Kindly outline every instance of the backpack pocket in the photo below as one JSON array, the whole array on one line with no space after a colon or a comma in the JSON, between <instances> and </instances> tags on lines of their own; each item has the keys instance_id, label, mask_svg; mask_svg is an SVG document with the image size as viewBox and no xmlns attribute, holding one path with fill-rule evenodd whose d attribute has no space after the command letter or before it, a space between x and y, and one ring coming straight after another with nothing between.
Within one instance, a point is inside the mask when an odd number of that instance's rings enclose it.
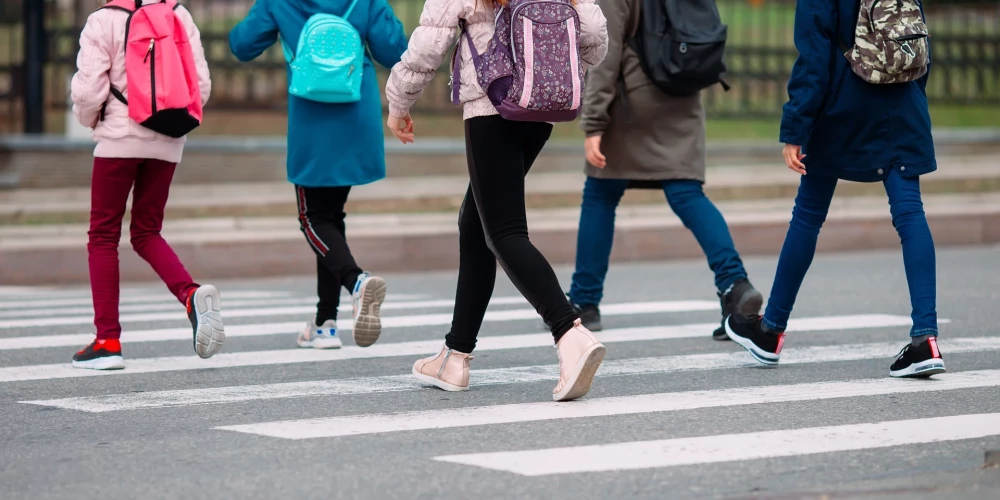
<instances>
[{"instance_id":1,"label":"backpack pocket","mask_svg":"<svg viewBox=\"0 0 1000 500\"><path fill-rule=\"evenodd\" d=\"M720 78L726 71L724 56L726 41L726 26L721 26L717 33L695 35L673 30L663 39L660 49L667 74L671 83L669 89L663 89L668 93L676 95L690 95L719 82Z\"/></svg>"},{"instance_id":2,"label":"backpack pocket","mask_svg":"<svg viewBox=\"0 0 1000 500\"><path fill-rule=\"evenodd\" d=\"M925 22L919 21L912 23L895 25L883 32L884 50L886 55L885 72L891 74L900 74L927 66L929 60L928 41L929 34Z\"/></svg>"}]
</instances>

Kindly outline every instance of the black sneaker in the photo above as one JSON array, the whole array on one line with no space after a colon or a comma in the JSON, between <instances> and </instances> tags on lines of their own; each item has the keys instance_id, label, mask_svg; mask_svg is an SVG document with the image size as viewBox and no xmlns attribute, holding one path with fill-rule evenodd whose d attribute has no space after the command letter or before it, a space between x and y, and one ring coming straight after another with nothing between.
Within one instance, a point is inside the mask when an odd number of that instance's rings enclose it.
<instances>
[{"instance_id":1,"label":"black sneaker","mask_svg":"<svg viewBox=\"0 0 1000 500\"><path fill-rule=\"evenodd\" d=\"M899 353L890 368L890 376L900 378L924 378L947 372L943 360L937 345L935 337L931 337L922 343L915 347L908 343Z\"/></svg>"},{"instance_id":2,"label":"black sneaker","mask_svg":"<svg viewBox=\"0 0 1000 500\"><path fill-rule=\"evenodd\" d=\"M746 316L734 314L725 321L724 325L730 339L734 341L746 349L756 361L766 365L777 365L780 358L780 353L783 345L785 334L771 332L763 330L762 318L757 315Z\"/></svg>"},{"instance_id":3,"label":"black sneaker","mask_svg":"<svg viewBox=\"0 0 1000 500\"><path fill-rule=\"evenodd\" d=\"M115 339L108 339L104 340L96 340L73 356L72 361L72 367L97 370L107 370L124 369L125 367L119 340Z\"/></svg>"},{"instance_id":4,"label":"black sneaker","mask_svg":"<svg viewBox=\"0 0 1000 500\"><path fill-rule=\"evenodd\" d=\"M582 306L574 304L573 306L580 318L584 327L593 332L597 332L602 331L603 327L602 327L599 307L596 305L584 305Z\"/></svg>"},{"instance_id":5,"label":"black sneaker","mask_svg":"<svg viewBox=\"0 0 1000 500\"><path fill-rule=\"evenodd\" d=\"M206 359L211 357L221 349L225 339L224 328L221 315L221 298L218 290L213 285L202 285L188 295L186 307L193 331L193 346L196 353L202 358Z\"/></svg>"},{"instance_id":6,"label":"black sneaker","mask_svg":"<svg viewBox=\"0 0 1000 500\"><path fill-rule=\"evenodd\" d=\"M747 316L759 314L763 301L763 295L754 288L748 279L743 278L736 280L724 293L718 293L722 314L722 325L714 331L712 336L713 340L722 341L730 340L725 330L724 323L729 316L736 314Z\"/></svg>"}]
</instances>

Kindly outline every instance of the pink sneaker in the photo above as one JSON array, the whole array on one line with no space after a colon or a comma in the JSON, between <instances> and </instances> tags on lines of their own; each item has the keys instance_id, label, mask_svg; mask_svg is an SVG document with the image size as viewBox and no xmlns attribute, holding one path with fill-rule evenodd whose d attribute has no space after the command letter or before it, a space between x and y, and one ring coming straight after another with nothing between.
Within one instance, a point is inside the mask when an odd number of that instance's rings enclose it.
<instances>
[{"instance_id":1,"label":"pink sneaker","mask_svg":"<svg viewBox=\"0 0 1000 500\"><path fill-rule=\"evenodd\" d=\"M565 333L556 345L557 352L560 362L560 377L557 385L553 391L553 401L567 401L579 398L589 393L594 376L606 353L606 349L589 330L582 326L581 320L577 320L572 329Z\"/></svg>"},{"instance_id":2,"label":"pink sneaker","mask_svg":"<svg viewBox=\"0 0 1000 500\"><path fill-rule=\"evenodd\" d=\"M441 351L436 355L416 361L411 372L419 380L447 391L467 391L469 387L470 360L475 359L470 355L449 349L444 345Z\"/></svg>"}]
</instances>

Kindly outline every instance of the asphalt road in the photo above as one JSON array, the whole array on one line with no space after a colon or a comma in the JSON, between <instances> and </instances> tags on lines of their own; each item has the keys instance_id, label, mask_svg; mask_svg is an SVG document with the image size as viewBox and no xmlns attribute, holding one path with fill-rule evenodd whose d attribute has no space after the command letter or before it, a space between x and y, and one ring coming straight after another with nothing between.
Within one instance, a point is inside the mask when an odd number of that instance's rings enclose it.
<instances>
[{"instance_id":1,"label":"asphalt road","mask_svg":"<svg viewBox=\"0 0 1000 500\"><path fill-rule=\"evenodd\" d=\"M413 360L436 350L446 332L455 285L455 273L390 274L385 333L377 345L364 350L352 346L348 330L341 352L297 349L294 334L310 315L315 283L308 277L215 283L222 291L229 336L221 354L206 362L194 356L183 311L159 284L128 285L123 306L127 370L103 376L69 368L70 355L89 341L91 314L87 289L0 289L0 499L316 498L417 499L498 498L1000 498L1000 467L984 467L984 452L1000 448L1000 271L997 246L943 250L938 253L938 308L943 324L940 344L950 372L931 381L897 381L886 376L893 356L907 341L909 305L901 258L897 252L818 256L801 292L780 367L760 368L737 346L710 340L711 325L719 316L709 271L702 261L621 265L612 268L603 305L607 357L587 398L563 405L550 402L557 360L540 323L505 278L500 279L473 363L472 391L454 394L420 386L409 375ZM748 259L752 281L767 294L775 260ZM570 269L561 268L560 279L568 287Z\"/></svg>"}]
</instances>

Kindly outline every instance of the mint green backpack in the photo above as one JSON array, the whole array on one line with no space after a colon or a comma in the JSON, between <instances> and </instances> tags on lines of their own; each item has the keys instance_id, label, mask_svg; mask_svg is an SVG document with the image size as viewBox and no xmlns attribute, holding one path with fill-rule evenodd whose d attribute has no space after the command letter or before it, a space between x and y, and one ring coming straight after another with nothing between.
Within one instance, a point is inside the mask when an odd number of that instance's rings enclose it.
<instances>
[{"instance_id":1,"label":"mint green backpack","mask_svg":"<svg viewBox=\"0 0 1000 500\"><path fill-rule=\"evenodd\" d=\"M311 16L302 28L295 53L282 41L285 58L292 69L288 93L307 100L326 103L349 103L360 101L364 58L364 46L358 32L347 20L359 0L353 0L343 16L321 13Z\"/></svg>"}]
</instances>

